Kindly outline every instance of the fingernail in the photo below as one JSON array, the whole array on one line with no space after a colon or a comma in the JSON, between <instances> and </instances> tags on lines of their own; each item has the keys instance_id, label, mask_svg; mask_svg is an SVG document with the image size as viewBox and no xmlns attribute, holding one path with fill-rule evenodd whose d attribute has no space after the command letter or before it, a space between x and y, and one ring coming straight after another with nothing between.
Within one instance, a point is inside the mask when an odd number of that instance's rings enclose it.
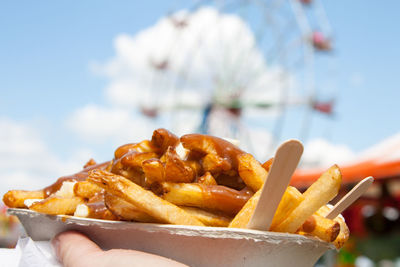
<instances>
[{"instance_id":1,"label":"fingernail","mask_svg":"<svg viewBox=\"0 0 400 267\"><path fill-rule=\"evenodd\" d=\"M51 243L53 247L54 253L57 259L58 261L59 259L59 246L60 248L59 244L60 242L58 236L58 235L54 237L51 241Z\"/></svg>"}]
</instances>

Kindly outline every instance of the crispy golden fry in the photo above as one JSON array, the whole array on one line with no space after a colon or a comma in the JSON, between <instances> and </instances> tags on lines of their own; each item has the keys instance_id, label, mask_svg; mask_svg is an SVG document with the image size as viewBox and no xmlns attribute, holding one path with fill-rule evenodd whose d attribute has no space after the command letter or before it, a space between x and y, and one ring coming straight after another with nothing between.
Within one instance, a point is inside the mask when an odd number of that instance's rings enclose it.
<instances>
[{"instance_id":1,"label":"crispy golden fry","mask_svg":"<svg viewBox=\"0 0 400 267\"><path fill-rule=\"evenodd\" d=\"M274 158L273 157L271 158L262 164L262 166L268 173L273 162Z\"/></svg>"},{"instance_id":2,"label":"crispy golden fry","mask_svg":"<svg viewBox=\"0 0 400 267\"><path fill-rule=\"evenodd\" d=\"M340 225L340 231L337 237L334 241L334 244L338 250L339 249L347 242L348 238L349 240L350 233L349 229L343 218L339 217L336 217L334 220L338 222Z\"/></svg>"},{"instance_id":3,"label":"crispy golden fry","mask_svg":"<svg viewBox=\"0 0 400 267\"><path fill-rule=\"evenodd\" d=\"M293 233L297 231L304 222L321 207L326 204L337 195L341 182L341 174L339 168L335 165L334 165L321 175L321 177L306 190L303 195L304 199L296 208L281 224L276 227L276 231Z\"/></svg>"},{"instance_id":4,"label":"crispy golden fry","mask_svg":"<svg viewBox=\"0 0 400 267\"><path fill-rule=\"evenodd\" d=\"M232 170L236 171L237 167L237 156L244 153L244 152L230 142L223 139L212 136L207 135L195 134L188 134L181 137L180 140L184 148L190 150L190 154L199 158L202 158L202 166L204 171L209 171L213 174L217 172L226 172Z\"/></svg>"},{"instance_id":5,"label":"crispy golden fry","mask_svg":"<svg viewBox=\"0 0 400 267\"><path fill-rule=\"evenodd\" d=\"M246 185L250 187L253 191L257 191L261 188L267 177L268 173L254 157L250 154L243 154L238 156L238 171L240 176L243 180Z\"/></svg>"},{"instance_id":6,"label":"crispy golden fry","mask_svg":"<svg viewBox=\"0 0 400 267\"><path fill-rule=\"evenodd\" d=\"M191 168L194 172L196 176L200 176L203 173L201 164L197 161L196 160L192 160L186 159L185 162L185 164Z\"/></svg>"},{"instance_id":7,"label":"crispy golden fry","mask_svg":"<svg viewBox=\"0 0 400 267\"><path fill-rule=\"evenodd\" d=\"M232 219L232 218L226 216L221 214L212 213L198 208L181 206L181 208L190 214L195 217L205 225L207 226L222 227L227 227Z\"/></svg>"},{"instance_id":8,"label":"crispy golden fry","mask_svg":"<svg viewBox=\"0 0 400 267\"><path fill-rule=\"evenodd\" d=\"M217 185L217 183L213 176L212 176L210 172L206 172L204 175L198 178L197 182L201 184L208 185Z\"/></svg>"},{"instance_id":9,"label":"crispy golden fry","mask_svg":"<svg viewBox=\"0 0 400 267\"><path fill-rule=\"evenodd\" d=\"M153 152L137 152L133 151L135 152L130 152L126 154L121 158L121 162L123 166L133 168L139 169L142 167L142 163L148 159L157 158L157 154Z\"/></svg>"},{"instance_id":10,"label":"crispy golden fry","mask_svg":"<svg viewBox=\"0 0 400 267\"><path fill-rule=\"evenodd\" d=\"M92 198L94 196L99 193L103 190L102 188L88 181L83 181L75 183L73 190L75 195L76 196L88 199Z\"/></svg>"},{"instance_id":11,"label":"crispy golden fry","mask_svg":"<svg viewBox=\"0 0 400 267\"><path fill-rule=\"evenodd\" d=\"M251 195L224 186L216 185L207 185L196 183L173 183L165 182L161 184L164 190L162 197L166 200L180 206L190 206L210 210L220 211L230 215L233 215L237 213L251 196Z\"/></svg>"},{"instance_id":12,"label":"crispy golden fry","mask_svg":"<svg viewBox=\"0 0 400 267\"><path fill-rule=\"evenodd\" d=\"M99 170L94 170L89 173L88 180L98 185L103 188L108 192L119 197L128 202L134 205L144 212L157 219L164 222L174 224L204 226L201 222L180 208L173 204L160 198L149 191L144 189L131 181L121 176Z\"/></svg>"},{"instance_id":13,"label":"crispy golden fry","mask_svg":"<svg viewBox=\"0 0 400 267\"><path fill-rule=\"evenodd\" d=\"M288 216L300 203L304 198L300 192L296 188L289 186L286 190L279 204L274 216L270 229L272 231L274 231L274 228ZM262 190L259 190L249 199L245 205L239 212L232 221L228 227L242 228L246 228L249 222L258 202Z\"/></svg>"},{"instance_id":14,"label":"crispy golden fry","mask_svg":"<svg viewBox=\"0 0 400 267\"><path fill-rule=\"evenodd\" d=\"M156 151L156 147L148 140L145 140L139 143L132 143L123 145L117 148L114 153L115 159L119 159L121 158L128 153L133 151L141 153L146 152L154 152Z\"/></svg>"},{"instance_id":15,"label":"crispy golden fry","mask_svg":"<svg viewBox=\"0 0 400 267\"><path fill-rule=\"evenodd\" d=\"M33 203L29 208L30 209L39 212L54 215L73 215L76 209L77 205L81 204L85 203L84 202L83 198L79 197L67 198L53 197L49 197L41 201Z\"/></svg>"},{"instance_id":16,"label":"crispy golden fry","mask_svg":"<svg viewBox=\"0 0 400 267\"><path fill-rule=\"evenodd\" d=\"M305 235L309 235L317 237L322 240L328 242L333 242L337 237L340 231L340 225L337 221L331 220L321 216L314 214L307 219L301 227L299 233Z\"/></svg>"},{"instance_id":17,"label":"crispy golden fry","mask_svg":"<svg viewBox=\"0 0 400 267\"><path fill-rule=\"evenodd\" d=\"M13 208L26 208L26 206L24 203L25 200L30 199L44 199L45 195L43 190L33 191L13 190L9 190L3 197L3 201L8 207Z\"/></svg>"},{"instance_id":18,"label":"crispy golden fry","mask_svg":"<svg viewBox=\"0 0 400 267\"><path fill-rule=\"evenodd\" d=\"M113 164L110 170L110 172L111 172L115 174L120 175L132 181L137 184L142 186L145 185L145 176L142 170L140 169L127 167L125 166L121 163L121 159L113 160Z\"/></svg>"},{"instance_id":19,"label":"crispy golden fry","mask_svg":"<svg viewBox=\"0 0 400 267\"><path fill-rule=\"evenodd\" d=\"M142 164L142 168L145 175L146 183L147 184L151 184L155 182L161 182L165 181L165 171L163 163L158 159L153 158L145 161Z\"/></svg>"},{"instance_id":20,"label":"crispy golden fry","mask_svg":"<svg viewBox=\"0 0 400 267\"><path fill-rule=\"evenodd\" d=\"M225 172L229 171L232 167L231 162L222 157L216 154L212 154L210 153L203 157L202 162L202 168L206 171L208 171L212 173L218 173Z\"/></svg>"},{"instance_id":21,"label":"crispy golden fry","mask_svg":"<svg viewBox=\"0 0 400 267\"><path fill-rule=\"evenodd\" d=\"M130 203L125 201L122 199L118 197L108 193L106 193L105 196L104 202L108 209L114 214L124 220L150 223L154 223L158 222L158 221L144 212L139 210L137 207Z\"/></svg>"},{"instance_id":22,"label":"crispy golden fry","mask_svg":"<svg viewBox=\"0 0 400 267\"><path fill-rule=\"evenodd\" d=\"M195 173L193 169L182 160L178 155L173 147L169 147L166 152L165 155L166 159L165 166L165 180L171 182L178 182L176 183L184 182L188 182L188 183L193 181L195 177Z\"/></svg>"},{"instance_id":23,"label":"crispy golden fry","mask_svg":"<svg viewBox=\"0 0 400 267\"><path fill-rule=\"evenodd\" d=\"M333 242L337 249L340 249L347 241L349 239L350 233L349 229L343 218L341 216L337 216L334 220L340 224L340 231L337 237ZM326 206L322 206L316 213L317 214L324 217L329 213L330 210L331 209Z\"/></svg>"},{"instance_id":24,"label":"crispy golden fry","mask_svg":"<svg viewBox=\"0 0 400 267\"><path fill-rule=\"evenodd\" d=\"M162 128L161 128L154 131L152 137L151 141L152 145L158 149L158 153L161 155L165 153L169 147L175 148L178 144L179 142L179 138L175 135L167 130Z\"/></svg>"},{"instance_id":25,"label":"crispy golden fry","mask_svg":"<svg viewBox=\"0 0 400 267\"><path fill-rule=\"evenodd\" d=\"M246 203L242 208L236 215L232 221L230 222L229 227L236 228L246 228L255 209L259 199L262 190L258 190Z\"/></svg>"},{"instance_id":26,"label":"crispy golden fry","mask_svg":"<svg viewBox=\"0 0 400 267\"><path fill-rule=\"evenodd\" d=\"M270 231L274 231L277 226L286 218L287 218L292 211L304 200L304 196L294 187L290 186L288 186L280 202L276 211L270 227Z\"/></svg>"}]
</instances>

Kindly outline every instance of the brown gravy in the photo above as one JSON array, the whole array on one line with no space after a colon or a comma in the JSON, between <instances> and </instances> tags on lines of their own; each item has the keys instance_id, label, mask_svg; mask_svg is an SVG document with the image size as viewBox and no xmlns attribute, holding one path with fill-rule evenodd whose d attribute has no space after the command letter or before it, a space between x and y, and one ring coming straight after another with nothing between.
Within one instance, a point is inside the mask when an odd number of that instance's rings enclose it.
<instances>
[{"instance_id":1,"label":"brown gravy","mask_svg":"<svg viewBox=\"0 0 400 267\"><path fill-rule=\"evenodd\" d=\"M49 186L43 189L43 191L45 195L46 198L60 189L64 181L81 181L85 180L88 176L88 172L91 170L96 169L102 169L102 170L106 168L110 162L108 161L106 162L90 166L77 173L67 176L60 177L56 182Z\"/></svg>"}]
</instances>

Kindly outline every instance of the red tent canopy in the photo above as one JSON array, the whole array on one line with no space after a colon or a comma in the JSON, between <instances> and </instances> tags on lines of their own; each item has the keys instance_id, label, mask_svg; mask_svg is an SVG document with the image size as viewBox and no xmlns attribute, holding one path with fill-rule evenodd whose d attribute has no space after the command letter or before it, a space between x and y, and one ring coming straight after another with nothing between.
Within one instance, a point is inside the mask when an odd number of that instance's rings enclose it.
<instances>
[{"instance_id":1,"label":"red tent canopy","mask_svg":"<svg viewBox=\"0 0 400 267\"><path fill-rule=\"evenodd\" d=\"M339 164L342 174L343 182L344 184L355 183L368 176L372 176L377 180L392 178L400 178L400 133L372 147L360 155L358 160L351 163L343 164ZM298 169L293 176L291 184L297 187L307 187L315 181L327 168L318 168L316 169Z\"/></svg>"}]
</instances>

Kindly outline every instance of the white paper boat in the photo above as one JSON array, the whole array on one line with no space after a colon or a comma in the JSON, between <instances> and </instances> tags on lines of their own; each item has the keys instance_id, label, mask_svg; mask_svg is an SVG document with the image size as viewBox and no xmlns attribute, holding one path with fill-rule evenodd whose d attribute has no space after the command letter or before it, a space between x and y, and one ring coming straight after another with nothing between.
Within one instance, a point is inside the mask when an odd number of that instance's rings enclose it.
<instances>
[{"instance_id":1,"label":"white paper boat","mask_svg":"<svg viewBox=\"0 0 400 267\"><path fill-rule=\"evenodd\" d=\"M313 266L318 259L329 249L334 249L333 245L316 239L298 235L253 230L212 227L202 227L113 221L83 218L61 215L48 215L25 209L8 209L9 214L17 216L23 225L28 235L35 241L50 240L59 233L67 230L76 230L84 233L104 249L118 248L125 249L133 249L156 254L193 266L229 266L233 267L240 266L289 266L306 267Z\"/></svg>"}]
</instances>

